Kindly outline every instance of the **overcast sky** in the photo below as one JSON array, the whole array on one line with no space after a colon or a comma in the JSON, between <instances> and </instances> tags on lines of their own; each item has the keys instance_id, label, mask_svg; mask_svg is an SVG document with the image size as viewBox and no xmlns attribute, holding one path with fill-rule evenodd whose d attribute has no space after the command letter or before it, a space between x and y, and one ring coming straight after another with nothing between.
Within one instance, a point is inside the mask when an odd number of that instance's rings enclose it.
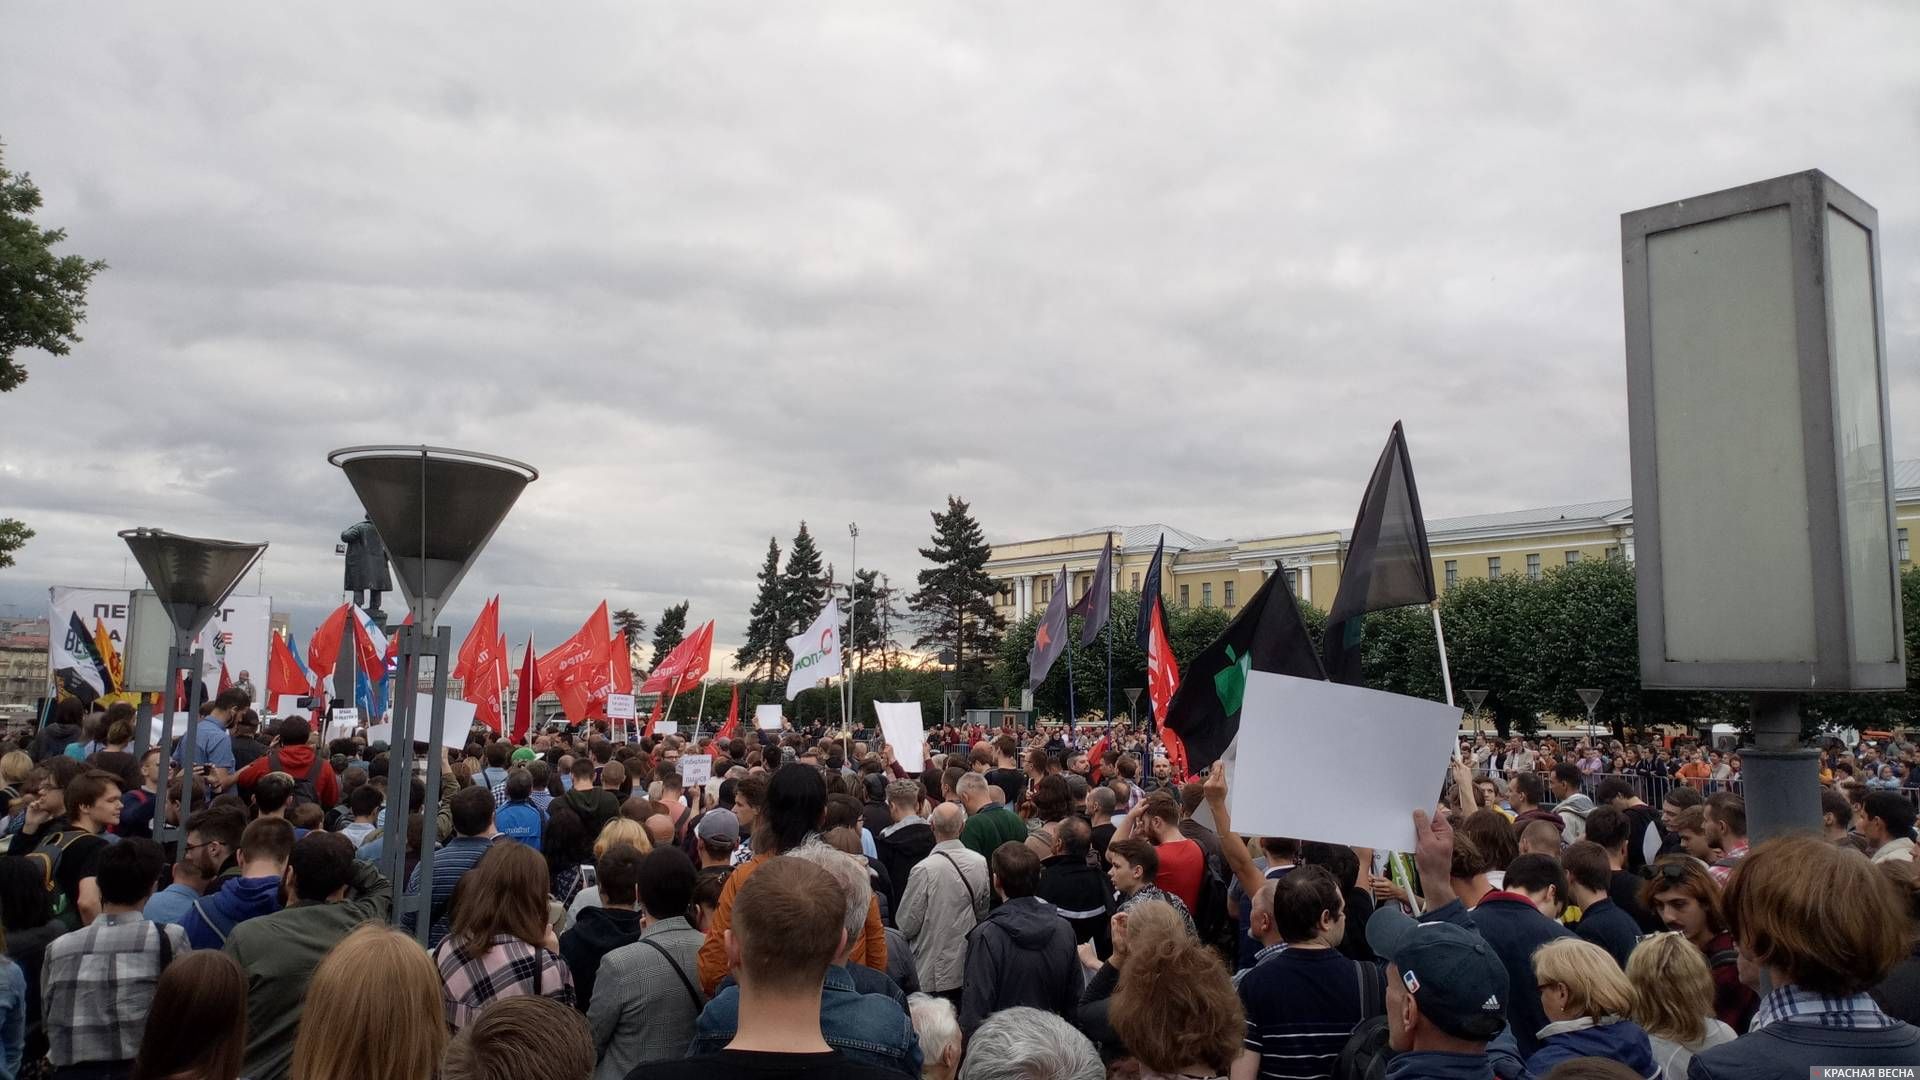
<instances>
[{"instance_id":1,"label":"overcast sky","mask_svg":"<svg viewBox=\"0 0 1920 1080\"><path fill-rule=\"evenodd\" d=\"M65 360L29 353L30 382L0 399L0 508L40 533L0 581L0 612L43 613L47 585L119 585L128 525L270 542L263 583L303 636L340 594L334 537L360 510L326 450L366 442L433 442L520 457L542 471L452 604L456 635L496 590L510 637L558 641L603 598L647 617L683 597L737 644L767 539L809 520L845 576L848 521L859 521L861 564L911 580L933 508L960 494L996 541L1159 519L1213 538L1348 526L1387 427L1404 417L1427 513L1441 516L1628 495L1619 249L1621 212L1817 166L1880 208L1896 456L1919 456L1920 4L1874 4L1136 4L1102 3L112 5L13 2L0 9L0 132L9 168L32 172L72 250L113 264L92 289L84 342Z\"/></svg>"}]
</instances>

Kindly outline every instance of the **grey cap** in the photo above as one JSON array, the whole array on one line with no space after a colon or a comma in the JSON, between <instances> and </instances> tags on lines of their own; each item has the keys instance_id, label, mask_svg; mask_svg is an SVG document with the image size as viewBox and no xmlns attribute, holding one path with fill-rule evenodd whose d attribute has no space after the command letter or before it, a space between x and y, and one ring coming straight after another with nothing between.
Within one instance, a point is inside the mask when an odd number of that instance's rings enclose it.
<instances>
[{"instance_id":1,"label":"grey cap","mask_svg":"<svg viewBox=\"0 0 1920 1080\"><path fill-rule=\"evenodd\" d=\"M722 840L735 845L740 841L740 828L737 816L730 810L723 808L715 808L706 812L701 818L695 830L697 838L703 841L710 840Z\"/></svg>"}]
</instances>

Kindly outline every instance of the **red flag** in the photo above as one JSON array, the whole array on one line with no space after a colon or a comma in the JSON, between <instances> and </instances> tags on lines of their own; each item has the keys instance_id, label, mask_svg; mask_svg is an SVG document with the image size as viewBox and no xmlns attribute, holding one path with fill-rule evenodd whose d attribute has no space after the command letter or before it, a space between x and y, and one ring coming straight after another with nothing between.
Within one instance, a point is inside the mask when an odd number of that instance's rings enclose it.
<instances>
[{"instance_id":1,"label":"red flag","mask_svg":"<svg viewBox=\"0 0 1920 1080\"><path fill-rule=\"evenodd\" d=\"M538 682L559 694L568 719L577 721L604 714L606 690L609 680L607 672L607 652L608 630L607 606L604 600L575 635L537 660ZM596 704L595 689L599 690Z\"/></svg>"},{"instance_id":2,"label":"red flag","mask_svg":"<svg viewBox=\"0 0 1920 1080\"><path fill-rule=\"evenodd\" d=\"M224 693L232 687L232 681L226 664L223 657L220 662L220 675L217 693Z\"/></svg>"},{"instance_id":3,"label":"red flag","mask_svg":"<svg viewBox=\"0 0 1920 1080\"><path fill-rule=\"evenodd\" d=\"M530 737L534 701L546 692L546 688L539 678L533 638L530 634L520 672L519 683L519 696L516 702L511 730L507 733L509 738Z\"/></svg>"},{"instance_id":4,"label":"red flag","mask_svg":"<svg viewBox=\"0 0 1920 1080\"><path fill-rule=\"evenodd\" d=\"M642 733L643 738L652 736L656 725L661 718L661 700L656 696L652 710Z\"/></svg>"},{"instance_id":5,"label":"red flag","mask_svg":"<svg viewBox=\"0 0 1920 1080\"><path fill-rule=\"evenodd\" d=\"M283 695L305 696L311 693L312 687L285 637L274 633L271 643L268 669L267 688L270 707L276 697Z\"/></svg>"},{"instance_id":6,"label":"red flag","mask_svg":"<svg viewBox=\"0 0 1920 1080\"><path fill-rule=\"evenodd\" d=\"M385 660L390 665L396 661L399 653L399 634L395 633L388 636L387 644L385 652ZM414 619L410 611L403 620L402 626L411 625ZM497 596L494 601L497 605Z\"/></svg>"},{"instance_id":7,"label":"red flag","mask_svg":"<svg viewBox=\"0 0 1920 1080\"><path fill-rule=\"evenodd\" d=\"M499 637L498 618L498 596L485 604L461 645L451 674L465 683L478 681L492 666L491 650L496 646Z\"/></svg>"},{"instance_id":8,"label":"red flag","mask_svg":"<svg viewBox=\"0 0 1920 1080\"><path fill-rule=\"evenodd\" d=\"M616 630L608 643L611 689L611 693L630 694L634 692L631 648L624 634Z\"/></svg>"},{"instance_id":9,"label":"red flag","mask_svg":"<svg viewBox=\"0 0 1920 1080\"><path fill-rule=\"evenodd\" d=\"M343 635L346 629L350 605L343 604L325 619L315 630L308 645L308 668L317 680L332 674L336 665Z\"/></svg>"},{"instance_id":10,"label":"red flag","mask_svg":"<svg viewBox=\"0 0 1920 1080\"><path fill-rule=\"evenodd\" d=\"M1156 599L1151 614L1148 649L1148 693L1158 724L1159 734L1168 756L1172 775L1176 780L1184 782L1188 775L1186 747L1179 735L1164 724L1168 706L1179 683L1179 673L1165 626L1164 613Z\"/></svg>"},{"instance_id":11,"label":"red flag","mask_svg":"<svg viewBox=\"0 0 1920 1080\"><path fill-rule=\"evenodd\" d=\"M690 685L696 685L708 674L714 624L711 620L698 631L677 645L640 686L640 693L674 693Z\"/></svg>"},{"instance_id":12,"label":"red flag","mask_svg":"<svg viewBox=\"0 0 1920 1080\"><path fill-rule=\"evenodd\" d=\"M1099 783L1102 772L1102 760L1109 745L1110 740L1108 735L1103 734L1093 745L1088 752L1089 770L1089 778L1092 783Z\"/></svg>"},{"instance_id":13,"label":"red flag","mask_svg":"<svg viewBox=\"0 0 1920 1080\"><path fill-rule=\"evenodd\" d=\"M737 682L733 688L727 719L715 736L716 741L723 741L731 738L737 726L739 717L739 687Z\"/></svg>"},{"instance_id":14,"label":"red flag","mask_svg":"<svg viewBox=\"0 0 1920 1080\"><path fill-rule=\"evenodd\" d=\"M1179 673L1171 645L1167 635L1163 610L1156 604L1150 615L1151 621L1147 655L1148 677L1148 693L1156 720L1164 723L1168 706L1179 683Z\"/></svg>"}]
</instances>

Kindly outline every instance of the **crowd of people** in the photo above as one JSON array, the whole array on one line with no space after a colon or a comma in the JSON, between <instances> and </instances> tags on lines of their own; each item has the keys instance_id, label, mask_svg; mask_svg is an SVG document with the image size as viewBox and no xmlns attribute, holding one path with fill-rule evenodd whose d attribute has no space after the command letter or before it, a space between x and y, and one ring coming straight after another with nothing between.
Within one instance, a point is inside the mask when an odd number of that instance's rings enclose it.
<instances>
[{"instance_id":1,"label":"crowd of people","mask_svg":"<svg viewBox=\"0 0 1920 1080\"><path fill-rule=\"evenodd\" d=\"M1913 878L1913 804L1903 792L1847 782L1869 759L1829 762L1823 831L1749 845L1743 795L1711 774L1649 789L1596 745L1468 744L1431 814L1414 814L1415 851L1399 854L1234 830L1224 768L1181 781L1144 731L934 729L926 768L909 775L888 748L816 731L612 742L604 726L553 724L520 741L477 729L463 752L446 752L439 803L428 807L417 763L405 821L387 819L390 747L357 736L323 741L305 715L262 719L238 688L217 695L191 734L200 767L161 792L159 750L135 751L132 710L61 703L53 720L0 758L9 809L0 864L0 1076L96 1080L707 1080L736 1076L998 1080L1392 1078L1803 1077L1811 1066L1920 1065L1920 893ZM402 845L403 881L382 876L388 844ZM1254 763L1241 762L1234 783L1259 783Z\"/></svg>"}]
</instances>

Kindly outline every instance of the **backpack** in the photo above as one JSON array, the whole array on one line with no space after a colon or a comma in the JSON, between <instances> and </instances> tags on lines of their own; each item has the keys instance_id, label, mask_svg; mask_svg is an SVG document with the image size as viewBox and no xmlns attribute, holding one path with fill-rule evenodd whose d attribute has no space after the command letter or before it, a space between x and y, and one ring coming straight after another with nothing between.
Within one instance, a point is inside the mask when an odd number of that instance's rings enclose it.
<instances>
[{"instance_id":1,"label":"backpack","mask_svg":"<svg viewBox=\"0 0 1920 1080\"><path fill-rule=\"evenodd\" d=\"M296 778L288 809L294 809L303 805L320 803L316 784L314 779L319 769L326 766L327 762L316 751L313 762L305 776ZM286 772L282 765L278 749L268 752L268 760L269 772Z\"/></svg>"},{"instance_id":2,"label":"backpack","mask_svg":"<svg viewBox=\"0 0 1920 1080\"><path fill-rule=\"evenodd\" d=\"M1384 1080L1387 1064L1394 1055L1389 1045L1389 1033L1387 1019L1383 1014L1363 1019L1351 1034L1339 1053L1333 1075L1336 1080Z\"/></svg>"},{"instance_id":3,"label":"backpack","mask_svg":"<svg viewBox=\"0 0 1920 1080\"><path fill-rule=\"evenodd\" d=\"M80 914L76 906L60 888L57 875L62 858L72 843L89 834L82 830L70 829L54 833L44 838L35 849L23 857L40 872L43 884L50 897L54 916L69 930L78 930L81 925Z\"/></svg>"}]
</instances>

